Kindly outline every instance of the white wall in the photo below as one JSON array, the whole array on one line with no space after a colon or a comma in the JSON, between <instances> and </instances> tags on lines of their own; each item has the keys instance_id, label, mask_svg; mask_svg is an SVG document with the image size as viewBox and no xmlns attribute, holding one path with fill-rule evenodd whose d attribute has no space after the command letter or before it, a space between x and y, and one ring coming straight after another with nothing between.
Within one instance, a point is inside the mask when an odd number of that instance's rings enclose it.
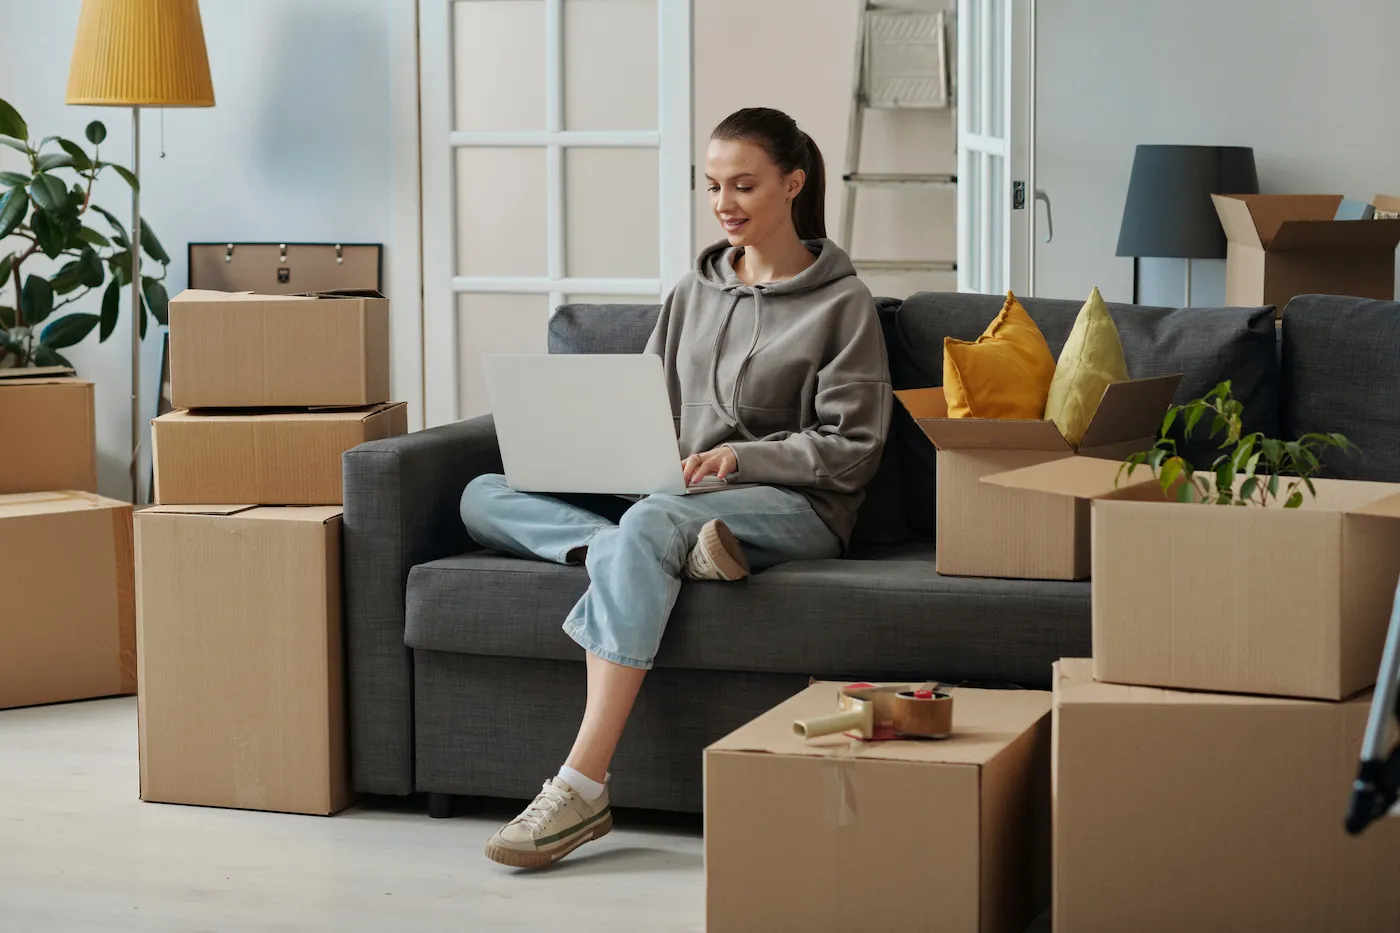
<instances>
[{"instance_id":1,"label":"white wall","mask_svg":"<svg viewBox=\"0 0 1400 933\"><path fill-rule=\"evenodd\" d=\"M166 287L173 296L186 284L185 245L192 241L356 241L390 243L393 236L394 139L391 130L391 8L398 0L207 0L201 6L216 100L215 108L165 112L164 159L160 155L160 114L150 111L143 121L143 212L172 256ZM22 111L35 138L57 134L80 140L87 121L101 118L110 130L102 157L125 164L130 162L130 113L116 108L66 107L64 98L80 0L2 0L0 14L9 41L0 62L0 95ZM122 325L104 345L94 336L66 353L84 376L96 380L100 488L105 494L125 498L129 423L129 310L124 305ZM145 344L143 402L153 416L158 395L160 336L153 328ZM115 176L100 185L93 199L124 219L131 213L128 190ZM97 311L101 296L93 295L70 309ZM0 149L0 167L9 167L17 153ZM393 267L392 251L386 251L385 270ZM142 469L143 484L149 475L149 458Z\"/></svg>"},{"instance_id":2,"label":"white wall","mask_svg":"<svg viewBox=\"0 0 1400 933\"><path fill-rule=\"evenodd\" d=\"M1052 197L1056 239L1037 252L1037 295L1082 298L1097 284L1109 300L1131 299L1132 260L1113 257L1135 146L1141 142L1254 146L1262 191L1276 193L1340 193L1365 200L1378 193L1400 193L1400 81L1393 37L1400 35L1400 4L1392 0L1338 0L1320 5L1310 0L1175 0L1156 4L1115 0L1057 0L1039 3L1038 184ZM1143 260L1142 301L1180 305L1184 272L1181 260ZM1194 305L1223 304L1223 260L1195 262Z\"/></svg>"}]
</instances>

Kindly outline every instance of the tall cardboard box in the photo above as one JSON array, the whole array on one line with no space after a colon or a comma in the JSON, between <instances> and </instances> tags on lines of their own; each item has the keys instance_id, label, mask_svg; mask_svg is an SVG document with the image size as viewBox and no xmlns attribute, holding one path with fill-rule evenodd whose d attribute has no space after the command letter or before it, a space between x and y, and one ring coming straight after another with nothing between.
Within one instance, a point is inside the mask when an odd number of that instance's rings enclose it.
<instances>
[{"instance_id":1,"label":"tall cardboard box","mask_svg":"<svg viewBox=\"0 0 1400 933\"><path fill-rule=\"evenodd\" d=\"M132 561L132 505L79 491L0 495L0 708L133 693L136 689L136 671Z\"/></svg>"},{"instance_id":2,"label":"tall cardboard box","mask_svg":"<svg viewBox=\"0 0 1400 933\"><path fill-rule=\"evenodd\" d=\"M1056 665L1054 725L1054 929L1056 933L1178 933L1185 931L1230 931L1390 933L1400 929L1400 819L1379 820L1360 837L1347 836L1343 822L1368 713L1369 695L1341 703L1181 692L1093 682L1088 660L1065 660Z\"/></svg>"},{"instance_id":3,"label":"tall cardboard box","mask_svg":"<svg viewBox=\"0 0 1400 933\"><path fill-rule=\"evenodd\" d=\"M894 393L938 450L936 499L937 571L944 575L1063 580L1082 579L1090 574L1088 504L1032 492L992 487L979 482L985 476L1065 458L1086 457L1118 459L1151 446L1181 378L1173 375L1109 385L1079 448L1071 447L1051 420L949 418L943 388L898 391Z\"/></svg>"},{"instance_id":4,"label":"tall cardboard box","mask_svg":"<svg viewBox=\"0 0 1400 933\"><path fill-rule=\"evenodd\" d=\"M1298 508L1185 504L1167 499L1145 467L1120 481L1116 462L1084 460L1057 462L986 478L998 487L1061 495L1067 501L1092 502L1094 677L1118 683L1338 700L1374 684L1400 569L1400 484L1314 479L1317 493Z\"/></svg>"},{"instance_id":5,"label":"tall cardboard box","mask_svg":"<svg viewBox=\"0 0 1400 933\"><path fill-rule=\"evenodd\" d=\"M302 296L185 290L170 301L169 312L172 405L177 408L229 407L260 408L276 407L365 406L390 401L388 301L374 292L339 292Z\"/></svg>"},{"instance_id":6,"label":"tall cardboard box","mask_svg":"<svg viewBox=\"0 0 1400 933\"><path fill-rule=\"evenodd\" d=\"M942 741L863 742L840 735L807 741L793 734L792 721L837 711L837 683L816 684L710 746L704 753L707 929L716 933L767 933L792 930L936 930L942 933L1020 933L1041 911L1049 898L1049 693L955 689L954 736Z\"/></svg>"},{"instance_id":7,"label":"tall cardboard box","mask_svg":"<svg viewBox=\"0 0 1400 933\"><path fill-rule=\"evenodd\" d=\"M343 502L341 454L366 441L407 433L407 404L395 403L359 409L255 413L212 410L172 412L152 420L152 437L156 502L163 504L182 504L254 502L266 505L331 505Z\"/></svg>"},{"instance_id":8,"label":"tall cardboard box","mask_svg":"<svg viewBox=\"0 0 1400 933\"><path fill-rule=\"evenodd\" d=\"M1226 303L1231 306L1273 305L1280 316L1291 297L1302 294L1331 294L1393 300L1395 296L1395 250L1400 241L1400 220L1335 220L1342 195L1211 195L1227 238Z\"/></svg>"},{"instance_id":9,"label":"tall cardboard box","mask_svg":"<svg viewBox=\"0 0 1400 933\"><path fill-rule=\"evenodd\" d=\"M266 508L238 506L154 506L136 516L137 615L141 799L151 801L315 814L332 814L350 803L344 706L340 570L340 508Z\"/></svg>"},{"instance_id":10,"label":"tall cardboard box","mask_svg":"<svg viewBox=\"0 0 1400 933\"><path fill-rule=\"evenodd\" d=\"M0 370L0 494L66 489L97 492L94 383L74 378L72 370L63 367Z\"/></svg>"}]
</instances>

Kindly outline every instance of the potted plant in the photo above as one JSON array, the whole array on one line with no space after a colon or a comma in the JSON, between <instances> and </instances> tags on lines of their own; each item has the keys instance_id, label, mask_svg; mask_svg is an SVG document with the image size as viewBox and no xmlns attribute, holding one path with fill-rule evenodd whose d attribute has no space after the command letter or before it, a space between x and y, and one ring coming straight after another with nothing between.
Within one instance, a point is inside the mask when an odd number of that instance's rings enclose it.
<instances>
[{"instance_id":1,"label":"potted plant","mask_svg":"<svg viewBox=\"0 0 1400 933\"><path fill-rule=\"evenodd\" d=\"M0 98L0 143L20 152L28 163L25 171L0 171L0 368L70 364L59 351L82 341L97 327L100 341L106 341L116 329L123 287L130 285L132 245L127 231L115 215L92 202L93 184L109 168L135 189L139 182L126 167L100 160L100 146L106 136L105 126L97 120L87 125L85 134L91 153L78 143L52 135L32 144L26 122L10 104ZM168 298L163 282L170 258L143 217L139 245L143 252L142 269L161 267L158 275L142 275L143 303L138 310L141 336L145 336L149 314L161 325L166 324ZM55 313L105 285L99 314L73 311L56 317ZM104 218L108 229L105 233L88 225L94 212ZM33 270L46 258L48 273Z\"/></svg>"},{"instance_id":2,"label":"potted plant","mask_svg":"<svg viewBox=\"0 0 1400 933\"><path fill-rule=\"evenodd\" d=\"M1137 467L1147 465L1165 493L1181 502L1241 506L1270 506L1282 499L1283 508L1298 508L1304 502L1304 487L1311 496L1317 493L1312 479L1321 470L1321 455L1332 449L1351 454L1358 449L1341 433L1308 433L1293 441L1265 438L1261 432L1242 433L1243 404L1232 397L1230 380L1218 385L1203 397L1169 409L1164 418L1159 438L1151 449L1127 457L1119 472L1119 479L1131 476ZM1211 416L1210 438L1223 437L1219 446L1223 453L1215 459L1208 470L1199 470L1178 454L1176 442L1167 435L1180 417L1188 438L1207 414Z\"/></svg>"}]
</instances>

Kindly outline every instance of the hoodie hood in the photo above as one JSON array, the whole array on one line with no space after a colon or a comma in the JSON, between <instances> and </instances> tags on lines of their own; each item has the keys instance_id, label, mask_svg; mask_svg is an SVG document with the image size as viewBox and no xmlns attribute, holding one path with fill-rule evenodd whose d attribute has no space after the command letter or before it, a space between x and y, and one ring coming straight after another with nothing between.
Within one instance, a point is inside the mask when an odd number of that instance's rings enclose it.
<instances>
[{"instance_id":1,"label":"hoodie hood","mask_svg":"<svg viewBox=\"0 0 1400 933\"><path fill-rule=\"evenodd\" d=\"M733 264L743 248L733 246L722 240L704 249L697 258L695 270L698 279L703 285L722 291L752 294L756 289L767 295L794 294L818 288L845 277L855 275L856 271L845 251L827 238L802 241L817 259L813 264L791 279L775 283L760 283L755 286L747 286L738 276Z\"/></svg>"}]
</instances>

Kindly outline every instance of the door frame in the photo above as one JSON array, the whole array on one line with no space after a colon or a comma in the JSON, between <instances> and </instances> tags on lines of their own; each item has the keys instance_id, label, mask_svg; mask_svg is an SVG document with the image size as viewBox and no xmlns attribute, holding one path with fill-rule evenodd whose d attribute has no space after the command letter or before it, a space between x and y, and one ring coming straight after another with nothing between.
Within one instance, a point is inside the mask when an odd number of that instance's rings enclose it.
<instances>
[{"instance_id":1,"label":"door frame","mask_svg":"<svg viewBox=\"0 0 1400 933\"><path fill-rule=\"evenodd\" d=\"M551 312L570 294L662 295L669 291L689 267L693 257L692 143L692 0L657 0L658 82L657 129L640 131L569 130L564 127L564 0L544 0L546 61L544 130L534 131L461 131L454 129L454 0L419 0L422 192L422 211L423 299L422 332L424 423L429 427L459 419L458 294L547 294ZM655 148L658 152L659 267L655 278L579 277L566 275L564 152L569 148ZM455 151L472 147L544 148L546 155L546 274L542 276L463 276L457 270Z\"/></svg>"}]
</instances>

